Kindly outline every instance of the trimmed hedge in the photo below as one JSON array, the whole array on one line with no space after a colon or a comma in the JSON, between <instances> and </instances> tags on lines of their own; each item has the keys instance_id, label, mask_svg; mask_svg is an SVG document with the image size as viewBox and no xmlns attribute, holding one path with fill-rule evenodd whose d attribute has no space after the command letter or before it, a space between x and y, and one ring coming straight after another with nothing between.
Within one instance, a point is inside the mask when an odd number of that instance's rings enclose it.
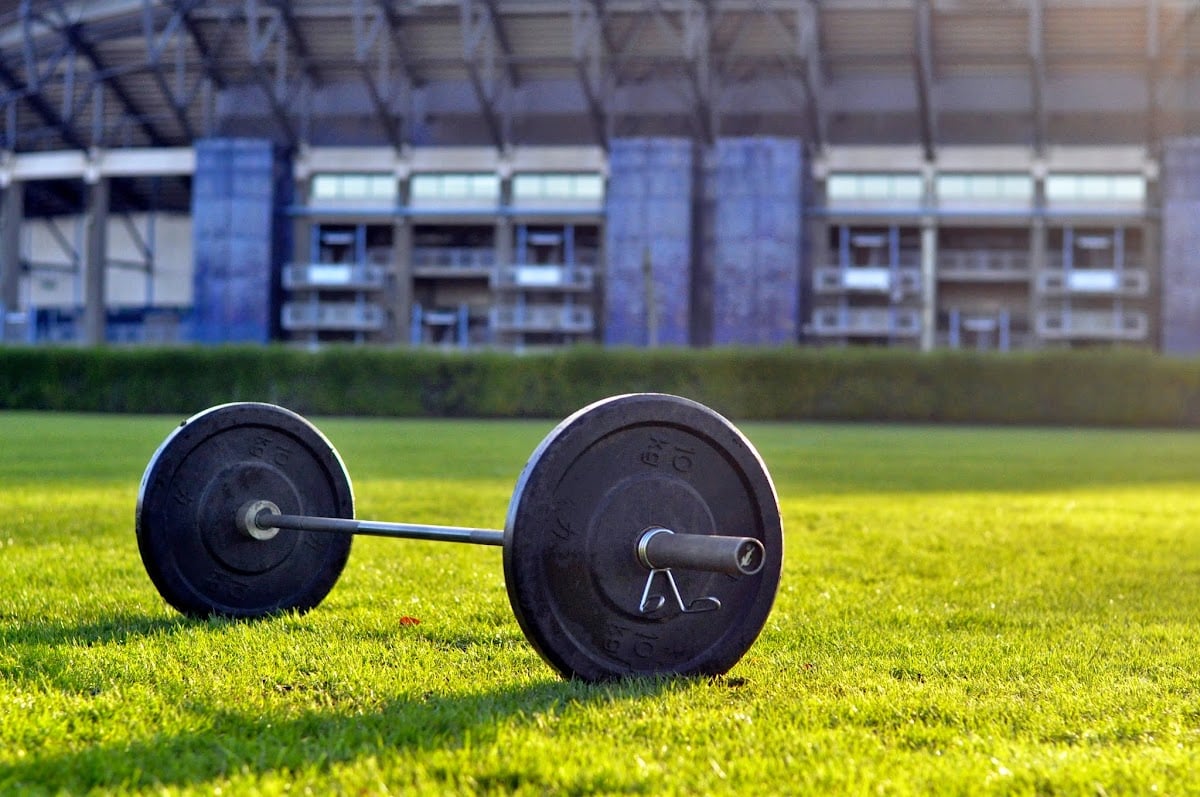
<instances>
[{"instance_id":1,"label":"trimmed hedge","mask_svg":"<svg viewBox=\"0 0 1200 797\"><path fill-rule=\"evenodd\" d=\"M650 351L574 348L544 354L466 353L339 347L311 352L280 347L134 349L0 348L0 409L189 414L214 404L240 400L270 401L306 414L383 416L562 417L596 399L625 391L664 391L692 397L738 419L783 420L806 419L1147 426L1200 426L1200 360L1184 360L1131 351L994 354L949 351L927 354L885 349L663 349Z\"/></svg>"}]
</instances>

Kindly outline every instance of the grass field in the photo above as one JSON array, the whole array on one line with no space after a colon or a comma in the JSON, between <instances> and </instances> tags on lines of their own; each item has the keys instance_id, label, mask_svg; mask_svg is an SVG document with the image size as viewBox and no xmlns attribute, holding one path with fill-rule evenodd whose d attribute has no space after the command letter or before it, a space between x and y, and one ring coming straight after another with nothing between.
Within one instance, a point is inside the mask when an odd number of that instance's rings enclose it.
<instances>
[{"instance_id":1,"label":"grass field","mask_svg":"<svg viewBox=\"0 0 1200 797\"><path fill-rule=\"evenodd\" d=\"M0 793L455 793L877 793L1200 794L1200 433L1186 432L751 424L746 427L773 472L783 505L788 547L780 596L762 637L727 677L714 680L657 680L594 686L560 681L526 643L508 606L498 550L468 546L359 539L340 583L317 611L258 622L186 621L165 607L142 570L133 535L133 504L144 463L177 419L0 413ZM319 421L350 467L362 517L499 527L516 474L550 422Z\"/></svg>"}]
</instances>

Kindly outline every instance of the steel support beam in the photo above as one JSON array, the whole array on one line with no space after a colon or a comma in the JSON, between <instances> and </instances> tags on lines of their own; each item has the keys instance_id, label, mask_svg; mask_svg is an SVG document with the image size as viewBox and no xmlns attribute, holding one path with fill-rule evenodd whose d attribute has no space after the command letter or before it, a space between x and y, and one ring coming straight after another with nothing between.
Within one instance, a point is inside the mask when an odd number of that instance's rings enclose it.
<instances>
[{"instance_id":1,"label":"steel support beam","mask_svg":"<svg viewBox=\"0 0 1200 797\"><path fill-rule=\"evenodd\" d=\"M389 143L397 152L403 148L404 140L392 110L385 98L390 69L391 38L382 35L383 27L389 23L385 14L377 9L375 14L368 15L364 0L354 0L352 10L352 23L355 41L355 62L380 125ZM368 63L372 50L378 50L379 66L379 80L373 75ZM367 16L374 17L368 22Z\"/></svg>"},{"instance_id":2,"label":"steel support beam","mask_svg":"<svg viewBox=\"0 0 1200 797\"><path fill-rule=\"evenodd\" d=\"M497 0L482 0L487 9L493 33L496 42L499 48L499 54L502 59L508 82L511 87L515 88L520 86L520 78L513 60L513 50L497 4Z\"/></svg>"},{"instance_id":3,"label":"steel support beam","mask_svg":"<svg viewBox=\"0 0 1200 797\"><path fill-rule=\"evenodd\" d=\"M1160 118L1161 111L1158 95L1160 82L1161 66L1159 14L1159 0L1146 0L1146 47L1145 54L1146 60L1145 75L1147 99L1146 104L1146 130L1145 135L1147 151L1156 154L1160 148L1162 133L1162 126Z\"/></svg>"},{"instance_id":4,"label":"steel support beam","mask_svg":"<svg viewBox=\"0 0 1200 797\"><path fill-rule=\"evenodd\" d=\"M711 50L712 9L708 0L701 0L698 4L685 6L683 34L685 49L686 70L696 101L696 114L703 141L710 146L714 144L719 133L719 116L715 100L719 78L712 67Z\"/></svg>"},{"instance_id":5,"label":"steel support beam","mask_svg":"<svg viewBox=\"0 0 1200 797\"><path fill-rule=\"evenodd\" d=\"M480 61L482 57L488 75L494 76L496 71L496 59L494 31L486 18L491 14L486 8L478 5L478 0L460 0L461 23L463 38L463 59L469 81L478 103L493 144L497 149L503 151L507 140L501 118L495 104L497 95L506 88L502 78L488 80L482 71ZM490 82L492 90L487 90Z\"/></svg>"},{"instance_id":6,"label":"steel support beam","mask_svg":"<svg viewBox=\"0 0 1200 797\"><path fill-rule=\"evenodd\" d=\"M184 71L182 36L183 14L180 9L171 9L169 18L161 33L157 28L155 19L158 6L150 0L143 0L143 34L146 42L147 66L161 95L168 105L176 121L187 140L196 139L195 131L187 112L188 100L178 97L184 92L181 84L178 92L168 85L162 66L162 55L172 41L176 42L176 67L177 83L182 84ZM199 0L189 0L190 6L195 6Z\"/></svg>"},{"instance_id":7,"label":"steel support beam","mask_svg":"<svg viewBox=\"0 0 1200 797\"><path fill-rule=\"evenodd\" d=\"M713 56L716 70L722 75L736 79L742 76L737 72L737 65L748 60L740 50L745 34L748 22L752 15L748 10L743 10L737 15L735 26L732 34L722 48L721 56L717 57L714 35L714 49ZM758 73L752 69L748 74L752 76Z\"/></svg>"},{"instance_id":8,"label":"steel support beam","mask_svg":"<svg viewBox=\"0 0 1200 797\"><path fill-rule=\"evenodd\" d=\"M76 233L76 241L74 242L61 230L59 220L53 217L48 217L43 220L46 230L57 245L59 249L66 257L69 264L66 269L69 273L76 274L80 271L82 260L78 247L78 222Z\"/></svg>"},{"instance_id":9,"label":"steel support beam","mask_svg":"<svg viewBox=\"0 0 1200 797\"><path fill-rule=\"evenodd\" d=\"M824 106L822 94L823 78L819 43L818 10L814 3L804 2L796 7L794 21L794 30L783 13L765 0L755 0L755 10L769 22L784 44L778 59L783 77L790 85L795 84L799 86L800 101L805 109L809 140L815 150L822 149L827 138L825 122L822 112Z\"/></svg>"},{"instance_id":10,"label":"steel support beam","mask_svg":"<svg viewBox=\"0 0 1200 797\"><path fill-rule=\"evenodd\" d=\"M813 147L819 151L823 149L828 141L828 123L825 115L824 88L825 83L822 51L820 45L820 13L816 0L807 0L797 10L797 22L800 33L800 40L805 66L804 76L810 102L809 114Z\"/></svg>"},{"instance_id":11,"label":"steel support beam","mask_svg":"<svg viewBox=\"0 0 1200 797\"><path fill-rule=\"evenodd\" d=\"M41 93L44 83L65 63L68 69L72 69L76 54L72 45L61 33L61 25L55 25L39 10L34 9L32 0L21 0L19 7L19 18L23 34L22 51L28 93ZM41 38L37 29L37 25L54 34L57 39L57 46L47 53L41 52L35 44ZM68 19L60 1L54 6L61 19Z\"/></svg>"},{"instance_id":12,"label":"steel support beam","mask_svg":"<svg viewBox=\"0 0 1200 797\"><path fill-rule=\"evenodd\" d=\"M134 120L135 125L141 130L152 146L160 147L169 145L168 140L149 119L147 114L138 106L116 77L112 77L104 83L107 88L120 103L126 115ZM77 22L66 27L62 32L74 46L88 61L97 72L104 73L108 71L91 42L83 36L81 27Z\"/></svg>"},{"instance_id":13,"label":"steel support beam","mask_svg":"<svg viewBox=\"0 0 1200 797\"><path fill-rule=\"evenodd\" d=\"M1045 105L1046 79L1046 69L1044 47L1044 0L1030 0L1028 22L1029 35L1028 42L1031 76L1033 127L1033 150L1038 157L1043 156L1047 145L1047 115Z\"/></svg>"},{"instance_id":14,"label":"steel support beam","mask_svg":"<svg viewBox=\"0 0 1200 797\"><path fill-rule=\"evenodd\" d=\"M925 160L931 162L935 161L937 138L937 116L932 95L934 82L932 30L932 13L931 0L913 0L915 39L914 68L917 90L917 101L922 144Z\"/></svg>"},{"instance_id":15,"label":"steel support beam","mask_svg":"<svg viewBox=\"0 0 1200 797\"><path fill-rule=\"evenodd\" d=\"M601 36L606 54L615 52L617 48L616 44L606 22L607 7L606 0L586 0L593 10L598 21Z\"/></svg>"},{"instance_id":16,"label":"steel support beam","mask_svg":"<svg viewBox=\"0 0 1200 797\"><path fill-rule=\"evenodd\" d=\"M607 61L607 52L603 39L603 6L596 0L586 4L581 0L572 0L571 9L573 44L572 50L576 74L584 96L593 133L599 145L607 152L609 145L609 120L603 100L604 88L603 64Z\"/></svg>"},{"instance_id":17,"label":"steel support beam","mask_svg":"<svg viewBox=\"0 0 1200 797\"><path fill-rule=\"evenodd\" d=\"M190 14L191 10L195 5L194 0L173 0L172 5L175 11L180 15L184 28L187 32L200 58L203 72L215 87L220 90L226 89L229 82L219 68L211 48L200 32L199 27ZM224 24L227 30L229 22L227 17Z\"/></svg>"},{"instance_id":18,"label":"steel support beam","mask_svg":"<svg viewBox=\"0 0 1200 797\"><path fill-rule=\"evenodd\" d=\"M53 109L39 92L27 93L25 84L20 78L4 61L0 59L0 81L12 91L21 95L28 106L46 125L57 130L66 144L75 149L87 150L88 146L78 131Z\"/></svg>"},{"instance_id":19,"label":"steel support beam","mask_svg":"<svg viewBox=\"0 0 1200 797\"><path fill-rule=\"evenodd\" d=\"M408 55L409 48L402 18L394 7L393 0L376 0L378 6L386 21L392 39L392 50L399 65L404 77L412 87L418 87L422 85L423 81Z\"/></svg>"},{"instance_id":20,"label":"steel support beam","mask_svg":"<svg viewBox=\"0 0 1200 797\"><path fill-rule=\"evenodd\" d=\"M245 0L244 12L252 78L265 96L272 115L289 146L296 146L298 138L285 95L287 69L287 42L281 14L260 14L258 0ZM275 49L274 82L266 73L265 57L271 48Z\"/></svg>"},{"instance_id":21,"label":"steel support beam","mask_svg":"<svg viewBox=\"0 0 1200 797\"><path fill-rule=\"evenodd\" d=\"M707 4L698 0L687 0L679 11L683 21L677 23L671 19L661 0L652 0L650 5L654 18L662 29L678 37L684 62L682 70L692 93L693 104L691 114L699 139L710 145L715 141L718 124L715 117L712 90L714 80L709 58L711 46L709 26L709 10Z\"/></svg>"},{"instance_id":22,"label":"steel support beam","mask_svg":"<svg viewBox=\"0 0 1200 797\"><path fill-rule=\"evenodd\" d=\"M618 33L607 27L612 37L622 39L621 46L610 45L609 49L612 59L614 74L618 81L625 77L635 80L640 79L645 75L626 75L624 69L631 63L635 62L635 54L639 46L645 29L653 15L643 13L635 14L626 29Z\"/></svg>"},{"instance_id":23,"label":"steel support beam","mask_svg":"<svg viewBox=\"0 0 1200 797\"><path fill-rule=\"evenodd\" d=\"M269 0L271 5L275 8L281 19L288 38L300 63L300 70L311 86L320 85L322 81L320 73L314 64L306 38L295 16L292 12L292 3L288 0Z\"/></svg>"}]
</instances>

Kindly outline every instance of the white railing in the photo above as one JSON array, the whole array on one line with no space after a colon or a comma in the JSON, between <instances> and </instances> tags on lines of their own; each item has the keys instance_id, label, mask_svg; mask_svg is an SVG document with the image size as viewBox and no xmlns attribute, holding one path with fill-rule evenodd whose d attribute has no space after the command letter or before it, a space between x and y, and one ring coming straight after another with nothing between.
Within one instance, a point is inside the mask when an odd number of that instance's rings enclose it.
<instances>
[{"instance_id":1,"label":"white railing","mask_svg":"<svg viewBox=\"0 0 1200 797\"><path fill-rule=\"evenodd\" d=\"M492 327L498 331L519 332L550 332L589 333L595 328L591 307L552 305L527 305L523 307L502 306L492 309Z\"/></svg>"},{"instance_id":2,"label":"white railing","mask_svg":"<svg viewBox=\"0 0 1200 797\"><path fill-rule=\"evenodd\" d=\"M1031 266L1031 259L1028 251L1020 250L968 250L940 249L937 255L937 267L939 275L970 279L988 279L1027 275Z\"/></svg>"},{"instance_id":3,"label":"white railing","mask_svg":"<svg viewBox=\"0 0 1200 797\"><path fill-rule=\"evenodd\" d=\"M1046 271L1038 274L1037 279L1041 292L1053 295L1117 295L1138 296L1147 295L1149 288L1149 273L1143 269L1073 269L1062 271Z\"/></svg>"},{"instance_id":4,"label":"white railing","mask_svg":"<svg viewBox=\"0 0 1200 797\"><path fill-rule=\"evenodd\" d=\"M1046 268L1050 270L1065 270L1067 259L1059 248L1055 248L1047 252L1045 260ZM1143 268L1144 264L1140 258L1125 256L1122 260L1122 269L1131 271ZM1081 258L1076 257L1072 259L1072 268L1079 269L1115 269L1115 266L1106 263L1101 265L1091 265L1079 262Z\"/></svg>"},{"instance_id":5,"label":"white railing","mask_svg":"<svg viewBox=\"0 0 1200 797\"><path fill-rule=\"evenodd\" d=\"M920 311L909 308L818 308L813 314L811 329L816 335L859 337L915 337L921 333Z\"/></svg>"},{"instance_id":6,"label":"white railing","mask_svg":"<svg viewBox=\"0 0 1200 797\"><path fill-rule=\"evenodd\" d=\"M489 247L484 248L474 247L415 247L412 252L412 263L414 271L469 271L478 272L492 269L495 264L495 250Z\"/></svg>"},{"instance_id":7,"label":"white railing","mask_svg":"<svg viewBox=\"0 0 1200 797\"><path fill-rule=\"evenodd\" d=\"M1113 310L1052 310L1039 312L1036 318L1036 333L1044 339L1088 339L1115 340L1143 340L1147 338L1148 324L1146 313L1137 311Z\"/></svg>"},{"instance_id":8,"label":"white railing","mask_svg":"<svg viewBox=\"0 0 1200 797\"><path fill-rule=\"evenodd\" d=\"M309 264L290 264L283 269L283 287L287 289L371 290L380 289L385 285L387 273L385 268L377 265L313 263Z\"/></svg>"},{"instance_id":9,"label":"white railing","mask_svg":"<svg viewBox=\"0 0 1200 797\"><path fill-rule=\"evenodd\" d=\"M822 267L814 270L814 287L817 293L886 293L919 294L921 290L921 277L920 270L915 268L900 268L895 270L885 267L852 267L843 269L836 267Z\"/></svg>"},{"instance_id":10,"label":"white railing","mask_svg":"<svg viewBox=\"0 0 1200 797\"><path fill-rule=\"evenodd\" d=\"M386 318L384 310L379 305L345 302L296 302L284 304L282 311L282 327L287 330L369 331L383 329Z\"/></svg>"},{"instance_id":11,"label":"white railing","mask_svg":"<svg viewBox=\"0 0 1200 797\"><path fill-rule=\"evenodd\" d=\"M558 290L590 290L594 284L594 269L590 267L534 264L515 264L502 267L495 272L493 282L496 287L507 288Z\"/></svg>"}]
</instances>

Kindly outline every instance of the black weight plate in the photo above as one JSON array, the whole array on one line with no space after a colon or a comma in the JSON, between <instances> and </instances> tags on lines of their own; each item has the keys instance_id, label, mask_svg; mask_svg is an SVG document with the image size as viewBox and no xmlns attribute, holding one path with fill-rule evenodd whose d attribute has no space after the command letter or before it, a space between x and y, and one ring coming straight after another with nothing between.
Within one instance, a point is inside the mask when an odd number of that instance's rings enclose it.
<instances>
[{"instance_id":1,"label":"black weight plate","mask_svg":"<svg viewBox=\"0 0 1200 797\"><path fill-rule=\"evenodd\" d=\"M304 418L281 407L260 403L234 403L211 408L188 419L168 436L151 459L142 479L136 513L137 544L148 575L167 602L189 616L256 617L287 610L305 611L319 604L336 582L350 553L351 535L282 530L270 540L254 540L236 528L235 515L248 500L271 500L286 514L347 518L354 517L353 491L342 460L330 442Z\"/></svg>"},{"instance_id":2,"label":"black weight plate","mask_svg":"<svg viewBox=\"0 0 1200 797\"><path fill-rule=\"evenodd\" d=\"M611 398L586 407L557 426L535 451L519 479L508 511L504 544L504 570L510 602L527 637L547 662L563 675L592 681L652 674L718 675L732 667L757 638L772 607L782 567L783 530L776 492L766 469L752 445L733 425L712 410L687 399L661 394L635 394ZM685 603L716 596L722 608L704 613L682 613L659 575L653 591L668 598L663 607L648 615L640 611L641 596L650 571L637 560L636 545L643 531L657 525L682 533L755 537L764 544L766 564L758 574L740 577L685 570L673 571Z\"/></svg>"}]
</instances>

